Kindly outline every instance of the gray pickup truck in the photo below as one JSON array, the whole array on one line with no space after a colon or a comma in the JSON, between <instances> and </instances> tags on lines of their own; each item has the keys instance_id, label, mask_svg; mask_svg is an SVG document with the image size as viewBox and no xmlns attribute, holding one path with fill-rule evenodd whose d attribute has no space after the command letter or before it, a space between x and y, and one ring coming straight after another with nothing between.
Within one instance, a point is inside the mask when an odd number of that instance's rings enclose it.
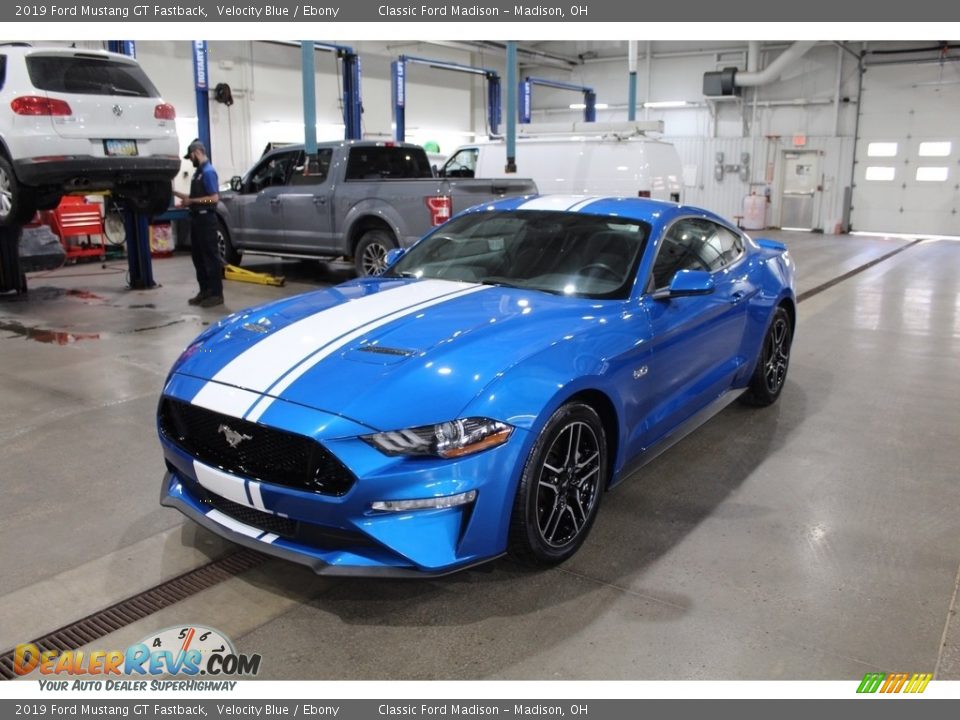
<instances>
[{"instance_id":1,"label":"gray pickup truck","mask_svg":"<svg viewBox=\"0 0 960 720\"><path fill-rule=\"evenodd\" d=\"M267 152L245 176L231 179L231 191L221 192L218 210L221 254L230 264L238 264L243 253L312 258L351 257L360 276L381 273L387 251L397 247L408 247L433 227L442 224L455 212L504 196L536 194L534 181L523 179L436 179L424 149L413 144L364 141L345 141L319 144L316 162L308 162L302 145L284 146Z\"/></svg>"}]
</instances>

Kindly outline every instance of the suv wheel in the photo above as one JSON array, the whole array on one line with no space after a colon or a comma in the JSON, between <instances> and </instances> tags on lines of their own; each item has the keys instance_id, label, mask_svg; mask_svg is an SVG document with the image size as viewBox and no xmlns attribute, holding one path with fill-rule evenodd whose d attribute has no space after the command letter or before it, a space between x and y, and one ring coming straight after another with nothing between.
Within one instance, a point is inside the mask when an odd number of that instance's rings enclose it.
<instances>
[{"instance_id":1,"label":"suv wheel","mask_svg":"<svg viewBox=\"0 0 960 720\"><path fill-rule=\"evenodd\" d=\"M11 163L4 157L0 156L0 225L4 226L24 224L32 219L37 210L35 194L32 188L21 185L15 175Z\"/></svg>"}]
</instances>

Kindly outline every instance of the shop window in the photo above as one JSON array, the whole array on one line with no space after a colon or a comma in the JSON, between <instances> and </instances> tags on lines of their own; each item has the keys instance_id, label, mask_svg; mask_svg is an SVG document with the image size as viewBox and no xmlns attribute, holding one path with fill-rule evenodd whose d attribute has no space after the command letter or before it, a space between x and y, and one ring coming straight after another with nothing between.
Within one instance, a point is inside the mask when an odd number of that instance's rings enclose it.
<instances>
[{"instance_id":1,"label":"shop window","mask_svg":"<svg viewBox=\"0 0 960 720\"><path fill-rule=\"evenodd\" d=\"M921 142L919 148L919 157L946 157L951 154L952 144L950 141L929 141L927 142Z\"/></svg>"},{"instance_id":2,"label":"shop window","mask_svg":"<svg viewBox=\"0 0 960 720\"><path fill-rule=\"evenodd\" d=\"M944 182L948 179L949 171L949 167L918 167L916 171L916 180L920 182Z\"/></svg>"},{"instance_id":3,"label":"shop window","mask_svg":"<svg viewBox=\"0 0 960 720\"><path fill-rule=\"evenodd\" d=\"M894 157L897 155L898 147L898 143L894 142L872 142L868 144L867 151L867 155L870 157Z\"/></svg>"},{"instance_id":4,"label":"shop window","mask_svg":"<svg viewBox=\"0 0 960 720\"><path fill-rule=\"evenodd\" d=\"M891 166L867 166L865 174L865 179L868 181L892 181L895 177L895 168Z\"/></svg>"}]
</instances>

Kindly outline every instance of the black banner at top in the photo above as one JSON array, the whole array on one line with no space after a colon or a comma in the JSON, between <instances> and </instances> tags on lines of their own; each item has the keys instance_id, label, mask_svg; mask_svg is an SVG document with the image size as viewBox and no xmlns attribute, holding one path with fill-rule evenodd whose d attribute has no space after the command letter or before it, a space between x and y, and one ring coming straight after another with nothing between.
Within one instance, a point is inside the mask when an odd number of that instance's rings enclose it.
<instances>
[{"instance_id":1,"label":"black banner at top","mask_svg":"<svg viewBox=\"0 0 960 720\"><path fill-rule=\"evenodd\" d=\"M960 20L960 3L941 0L917 0L907 3L896 0L873 0L867 3L853 1L819 0L773 3L768 0L686 0L682 3L612 0L548 0L539 1L487 0L458 2L398 0L187 0L183 2L130 0L38 0L28 3L4 3L0 9L0 22L297 22L337 23L342 22L537 22L565 23L600 22L734 22L954 22ZM898 39L893 29L888 39Z\"/></svg>"}]
</instances>

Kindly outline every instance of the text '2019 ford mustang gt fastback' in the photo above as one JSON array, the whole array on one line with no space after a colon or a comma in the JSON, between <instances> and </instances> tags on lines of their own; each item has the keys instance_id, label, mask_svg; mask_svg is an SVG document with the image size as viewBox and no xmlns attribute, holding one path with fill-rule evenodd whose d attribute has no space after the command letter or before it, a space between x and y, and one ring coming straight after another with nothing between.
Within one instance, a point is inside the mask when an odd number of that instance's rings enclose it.
<instances>
[{"instance_id":1,"label":"text '2019 ford mustang gt fastback'","mask_svg":"<svg viewBox=\"0 0 960 720\"><path fill-rule=\"evenodd\" d=\"M507 553L544 566L563 561L579 549L596 518L603 492L736 397L758 406L775 402L784 385L796 317L792 261L783 244L753 240L722 219L697 208L639 199L550 196L505 200L463 212L406 251L394 251L388 272L236 313L200 335L178 359L165 385L157 419L167 467L161 500L227 539L334 574L443 574Z\"/></svg>"}]
</instances>

